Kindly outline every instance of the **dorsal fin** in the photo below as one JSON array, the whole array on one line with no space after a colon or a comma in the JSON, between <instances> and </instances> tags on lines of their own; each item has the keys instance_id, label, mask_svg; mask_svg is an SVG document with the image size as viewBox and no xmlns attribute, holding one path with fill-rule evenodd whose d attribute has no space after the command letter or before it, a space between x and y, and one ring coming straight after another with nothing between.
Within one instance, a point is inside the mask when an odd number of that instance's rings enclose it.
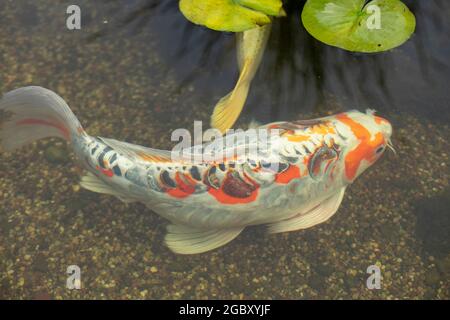
<instances>
[{"instance_id":1,"label":"dorsal fin","mask_svg":"<svg viewBox=\"0 0 450 320\"><path fill-rule=\"evenodd\" d=\"M172 162L171 152L166 150L162 150L150 148L119 141L118 140L99 137L100 140L118 152L133 159L147 162L164 163L168 162Z\"/></svg>"}]
</instances>

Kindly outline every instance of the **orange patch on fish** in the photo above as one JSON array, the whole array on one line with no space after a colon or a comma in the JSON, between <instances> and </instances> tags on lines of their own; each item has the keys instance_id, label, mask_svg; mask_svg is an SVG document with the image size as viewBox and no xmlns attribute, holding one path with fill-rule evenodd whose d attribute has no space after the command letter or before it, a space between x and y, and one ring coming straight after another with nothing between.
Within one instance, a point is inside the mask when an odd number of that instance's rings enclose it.
<instances>
[{"instance_id":1,"label":"orange patch on fish","mask_svg":"<svg viewBox=\"0 0 450 320\"><path fill-rule=\"evenodd\" d=\"M217 189L213 187L209 187L208 193L214 197L217 201L223 204L245 204L250 203L256 200L258 195L259 185L248 177L246 175L245 177L247 181L243 180L239 177L240 178L235 177L229 172L227 175L227 177L221 186Z\"/></svg>"},{"instance_id":2,"label":"orange patch on fish","mask_svg":"<svg viewBox=\"0 0 450 320\"><path fill-rule=\"evenodd\" d=\"M322 124L317 124L319 125L312 126L312 128L311 129L313 133L323 135L331 134L335 134L335 131L333 127L324 125Z\"/></svg>"},{"instance_id":3,"label":"orange patch on fish","mask_svg":"<svg viewBox=\"0 0 450 320\"><path fill-rule=\"evenodd\" d=\"M301 173L299 168L298 166L290 165L288 169L287 170L276 175L275 182L281 184L287 184L294 179L299 178L301 177Z\"/></svg>"},{"instance_id":4,"label":"orange patch on fish","mask_svg":"<svg viewBox=\"0 0 450 320\"><path fill-rule=\"evenodd\" d=\"M365 160L371 162L373 161L373 152L380 144L384 143L384 137L381 133L377 133L375 137L371 139L371 134L364 126L352 119L346 114L341 114L336 116L337 119L349 127L353 133L360 141L360 142L356 148L348 153L345 158L345 171L346 175L349 180L353 180L357 173L359 167L362 161Z\"/></svg>"},{"instance_id":5,"label":"orange patch on fish","mask_svg":"<svg viewBox=\"0 0 450 320\"><path fill-rule=\"evenodd\" d=\"M212 195L219 202L225 204L245 204L250 203L256 200L258 193L258 189L254 190L249 197L243 198L239 198L231 196L225 193L222 189L218 189L210 188L207 192Z\"/></svg>"},{"instance_id":6,"label":"orange patch on fish","mask_svg":"<svg viewBox=\"0 0 450 320\"><path fill-rule=\"evenodd\" d=\"M176 184L177 182L177 187L173 189L168 189L167 192L170 195L177 198L185 198L195 192L195 182L191 179L185 175L182 176L187 180L188 183L185 182L181 176L182 175L178 172L177 171L175 178Z\"/></svg>"},{"instance_id":7,"label":"orange patch on fish","mask_svg":"<svg viewBox=\"0 0 450 320\"><path fill-rule=\"evenodd\" d=\"M289 134L285 134L287 135L283 135L289 140L287 141L294 142L302 142L307 141L311 138L309 136L303 135Z\"/></svg>"},{"instance_id":8,"label":"orange patch on fish","mask_svg":"<svg viewBox=\"0 0 450 320\"><path fill-rule=\"evenodd\" d=\"M114 174L112 170L110 169L104 169L98 166L96 166L96 169L100 171L100 172L106 176L111 178L112 176L113 178Z\"/></svg>"},{"instance_id":9,"label":"orange patch on fish","mask_svg":"<svg viewBox=\"0 0 450 320\"><path fill-rule=\"evenodd\" d=\"M386 124L390 123L387 120L381 117L376 116L374 117L375 119L376 124L380 125L384 123Z\"/></svg>"},{"instance_id":10,"label":"orange patch on fish","mask_svg":"<svg viewBox=\"0 0 450 320\"><path fill-rule=\"evenodd\" d=\"M163 163L172 162L172 160L170 158L158 155L155 155L142 152L138 152L137 154L141 157L142 160L150 162L154 162Z\"/></svg>"}]
</instances>

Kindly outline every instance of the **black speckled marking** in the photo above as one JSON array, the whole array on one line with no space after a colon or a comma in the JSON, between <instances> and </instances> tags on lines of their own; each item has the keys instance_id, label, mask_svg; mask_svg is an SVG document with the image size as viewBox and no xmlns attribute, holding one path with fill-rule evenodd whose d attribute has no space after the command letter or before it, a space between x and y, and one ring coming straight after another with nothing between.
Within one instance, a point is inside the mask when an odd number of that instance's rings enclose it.
<instances>
[{"instance_id":1,"label":"black speckled marking","mask_svg":"<svg viewBox=\"0 0 450 320\"><path fill-rule=\"evenodd\" d=\"M94 154L98 148L98 146L94 146L96 147L92 148L91 153L91 155L95 155Z\"/></svg>"},{"instance_id":2,"label":"black speckled marking","mask_svg":"<svg viewBox=\"0 0 450 320\"><path fill-rule=\"evenodd\" d=\"M111 157L110 162L111 163L113 163L116 159L117 161L117 154L116 153Z\"/></svg>"},{"instance_id":3,"label":"black speckled marking","mask_svg":"<svg viewBox=\"0 0 450 320\"><path fill-rule=\"evenodd\" d=\"M122 176L122 173L120 167L117 165L112 168L112 169L115 175L118 176Z\"/></svg>"},{"instance_id":4,"label":"black speckled marking","mask_svg":"<svg viewBox=\"0 0 450 320\"><path fill-rule=\"evenodd\" d=\"M101 153L98 158L98 162L100 166L104 169L106 169L105 165L104 164L104 157L106 154L108 152L114 149L110 148L112 147L107 146Z\"/></svg>"},{"instance_id":5,"label":"black speckled marking","mask_svg":"<svg viewBox=\"0 0 450 320\"><path fill-rule=\"evenodd\" d=\"M206 184L216 189L219 189L220 187L220 181L216 175L216 168L217 167L213 166L208 171L205 177L205 184Z\"/></svg>"},{"instance_id":6,"label":"black speckled marking","mask_svg":"<svg viewBox=\"0 0 450 320\"><path fill-rule=\"evenodd\" d=\"M193 179L198 180L196 181L201 181L202 179L199 171L197 166L192 166L189 171L190 171L190 173Z\"/></svg>"},{"instance_id":7,"label":"black speckled marking","mask_svg":"<svg viewBox=\"0 0 450 320\"><path fill-rule=\"evenodd\" d=\"M160 175L160 179L163 185L170 188L176 188L176 184L175 181L172 180L168 171L164 170L165 171L162 171Z\"/></svg>"}]
</instances>

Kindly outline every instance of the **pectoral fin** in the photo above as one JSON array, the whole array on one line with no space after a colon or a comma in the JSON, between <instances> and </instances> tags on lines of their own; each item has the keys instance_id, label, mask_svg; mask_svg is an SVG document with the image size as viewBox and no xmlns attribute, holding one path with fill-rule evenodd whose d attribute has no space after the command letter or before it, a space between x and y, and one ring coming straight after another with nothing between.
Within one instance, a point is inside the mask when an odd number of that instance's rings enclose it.
<instances>
[{"instance_id":1,"label":"pectoral fin","mask_svg":"<svg viewBox=\"0 0 450 320\"><path fill-rule=\"evenodd\" d=\"M247 78L251 64L251 60L246 60L240 75L240 77L233 91L222 98L216 105L211 118L211 126L219 130L223 133L228 129L232 128L243 109L249 92L250 82Z\"/></svg>"},{"instance_id":2,"label":"pectoral fin","mask_svg":"<svg viewBox=\"0 0 450 320\"><path fill-rule=\"evenodd\" d=\"M322 223L326 221L335 214L339 207L342 201L345 191L345 187L340 190L336 194L325 200L317 206L305 213L300 214L292 218L274 223L269 225L269 233L277 233L293 231L309 228L315 225Z\"/></svg>"},{"instance_id":3,"label":"pectoral fin","mask_svg":"<svg viewBox=\"0 0 450 320\"><path fill-rule=\"evenodd\" d=\"M215 249L224 245L231 241L235 238L242 232L244 228L220 229L206 230L202 230L180 225L168 225L167 230L168 232L165 238L165 244L174 252L180 254L196 254L206 252Z\"/></svg>"}]
</instances>

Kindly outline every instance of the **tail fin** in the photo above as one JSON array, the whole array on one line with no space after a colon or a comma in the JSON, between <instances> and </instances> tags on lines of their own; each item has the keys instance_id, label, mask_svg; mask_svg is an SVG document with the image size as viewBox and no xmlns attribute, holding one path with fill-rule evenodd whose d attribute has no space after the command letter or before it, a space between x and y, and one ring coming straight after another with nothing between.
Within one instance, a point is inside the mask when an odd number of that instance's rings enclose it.
<instances>
[{"instance_id":1,"label":"tail fin","mask_svg":"<svg viewBox=\"0 0 450 320\"><path fill-rule=\"evenodd\" d=\"M6 151L11 151L37 140L48 137L58 137L70 141L73 134L80 134L84 132L79 122L66 103L62 98L55 93L47 89L40 87L32 86L17 89L5 94L0 100L0 147Z\"/></svg>"},{"instance_id":2,"label":"tail fin","mask_svg":"<svg viewBox=\"0 0 450 320\"><path fill-rule=\"evenodd\" d=\"M233 91L222 98L216 105L211 118L211 126L219 130L223 134L234 125L243 109L248 95L251 81L249 78L249 63L247 62L244 66L239 79Z\"/></svg>"}]
</instances>

